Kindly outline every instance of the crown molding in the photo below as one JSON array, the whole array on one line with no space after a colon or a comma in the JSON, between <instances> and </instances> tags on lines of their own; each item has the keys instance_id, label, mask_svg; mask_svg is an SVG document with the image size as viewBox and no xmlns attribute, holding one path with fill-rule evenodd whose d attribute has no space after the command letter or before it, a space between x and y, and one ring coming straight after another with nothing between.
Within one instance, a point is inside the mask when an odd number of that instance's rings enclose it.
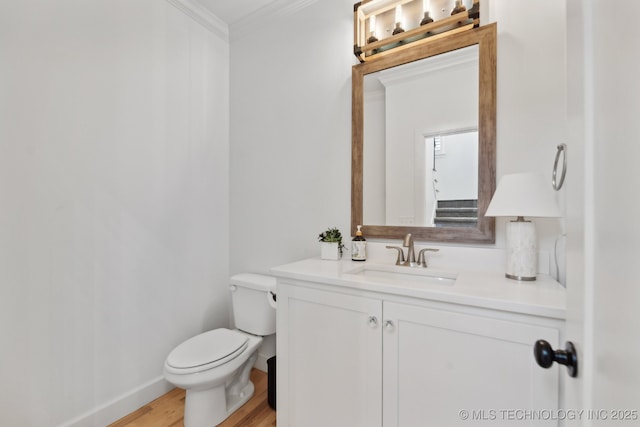
<instances>
[{"instance_id":1,"label":"crown molding","mask_svg":"<svg viewBox=\"0 0 640 427\"><path fill-rule=\"evenodd\" d=\"M288 17L295 14L320 0L276 0L261 8L230 25L229 30L231 41L239 39L253 32L257 31L267 23L276 18Z\"/></svg>"},{"instance_id":2,"label":"crown molding","mask_svg":"<svg viewBox=\"0 0 640 427\"><path fill-rule=\"evenodd\" d=\"M193 0L165 0L169 3L190 17L210 31L220 37L225 41L229 42L229 28L227 24L206 8L198 2Z\"/></svg>"}]
</instances>

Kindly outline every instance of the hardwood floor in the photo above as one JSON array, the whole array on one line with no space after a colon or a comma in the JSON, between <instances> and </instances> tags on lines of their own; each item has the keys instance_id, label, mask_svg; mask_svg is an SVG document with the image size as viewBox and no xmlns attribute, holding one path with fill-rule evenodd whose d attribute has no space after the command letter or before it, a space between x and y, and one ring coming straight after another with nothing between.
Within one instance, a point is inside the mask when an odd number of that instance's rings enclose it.
<instances>
[{"instance_id":1,"label":"hardwood floor","mask_svg":"<svg viewBox=\"0 0 640 427\"><path fill-rule=\"evenodd\" d=\"M185 394L184 390L176 388L132 413L112 424L108 427L183 427L183 415ZM255 386L254 396L242 407L223 422L219 427L276 427L276 413L267 403L267 374L254 368L251 373L251 380Z\"/></svg>"}]
</instances>

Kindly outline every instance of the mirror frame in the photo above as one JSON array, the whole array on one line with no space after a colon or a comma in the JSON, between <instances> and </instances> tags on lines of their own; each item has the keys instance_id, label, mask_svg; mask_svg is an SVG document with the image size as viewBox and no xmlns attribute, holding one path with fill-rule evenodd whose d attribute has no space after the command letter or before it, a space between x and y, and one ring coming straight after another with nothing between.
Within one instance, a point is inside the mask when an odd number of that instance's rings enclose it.
<instances>
[{"instance_id":1,"label":"mirror frame","mask_svg":"<svg viewBox=\"0 0 640 427\"><path fill-rule=\"evenodd\" d=\"M433 40L389 54L381 58L352 66L352 163L351 202L351 236L355 235L357 225L361 225L364 235L371 238L400 239L410 232L416 240L446 242L477 243L495 243L495 219L484 216L496 187L496 69L497 65L496 24L493 23L470 30L438 38L433 35ZM440 54L470 46L479 45L479 101L478 134L479 141L478 196L478 222L476 227L430 227L371 225L363 224L363 153L364 143L363 84L365 75Z\"/></svg>"}]
</instances>

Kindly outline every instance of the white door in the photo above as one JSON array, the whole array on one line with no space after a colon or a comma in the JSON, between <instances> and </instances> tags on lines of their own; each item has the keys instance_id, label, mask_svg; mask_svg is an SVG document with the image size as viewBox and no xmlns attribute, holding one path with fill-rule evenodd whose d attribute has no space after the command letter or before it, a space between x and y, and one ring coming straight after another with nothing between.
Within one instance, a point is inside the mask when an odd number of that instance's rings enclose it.
<instances>
[{"instance_id":1,"label":"white door","mask_svg":"<svg viewBox=\"0 0 640 427\"><path fill-rule=\"evenodd\" d=\"M555 411L559 405L559 372L555 370L541 370L531 356L531 345L538 339L544 339L556 346L560 338L559 327L535 324L535 319L516 316L510 318L493 318L486 312L464 313L384 301L383 306L384 319L383 324L383 427L465 426L487 424L493 426L558 426L558 420L523 420L520 413L505 410L510 407L524 411L540 410Z\"/></svg>"},{"instance_id":2,"label":"white door","mask_svg":"<svg viewBox=\"0 0 640 427\"><path fill-rule=\"evenodd\" d=\"M277 391L278 426L301 427L381 427L382 407L382 382L380 373L382 368L382 341L380 321L383 303L379 300L280 284L278 288L278 331L284 331L277 336L278 358L278 381L286 385Z\"/></svg>"},{"instance_id":3,"label":"white door","mask_svg":"<svg viewBox=\"0 0 640 427\"><path fill-rule=\"evenodd\" d=\"M568 307L567 338L577 344L579 359L579 378L565 380L565 408L587 411L571 425L640 425L640 248L640 26L637 21L640 11L640 2L633 0L613 2L609 0L567 0L568 104L569 120L568 163L566 196L567 206L567 273Z\"/></svg>"}]
</instances>

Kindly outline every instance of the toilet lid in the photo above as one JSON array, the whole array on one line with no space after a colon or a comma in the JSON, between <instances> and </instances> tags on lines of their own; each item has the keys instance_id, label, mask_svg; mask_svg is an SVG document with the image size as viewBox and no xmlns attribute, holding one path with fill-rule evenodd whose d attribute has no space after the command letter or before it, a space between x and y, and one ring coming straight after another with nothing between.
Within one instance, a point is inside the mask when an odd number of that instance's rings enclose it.
<instances>
[{"instance_id":1,"label":"toilet lid","mask_svg":"<svg viewBox=\"0 0 640 427\"><path fill-rule=\"evenodd\" d=\"M191 338L179 345L171 352L167 358L167 364L173 368L184 369L207 365L216 362L212 367L225 363L226 361L234 358L247 347L248 337L241 333L222 328L206 332Z\"/></svg>"}]
</instances>

